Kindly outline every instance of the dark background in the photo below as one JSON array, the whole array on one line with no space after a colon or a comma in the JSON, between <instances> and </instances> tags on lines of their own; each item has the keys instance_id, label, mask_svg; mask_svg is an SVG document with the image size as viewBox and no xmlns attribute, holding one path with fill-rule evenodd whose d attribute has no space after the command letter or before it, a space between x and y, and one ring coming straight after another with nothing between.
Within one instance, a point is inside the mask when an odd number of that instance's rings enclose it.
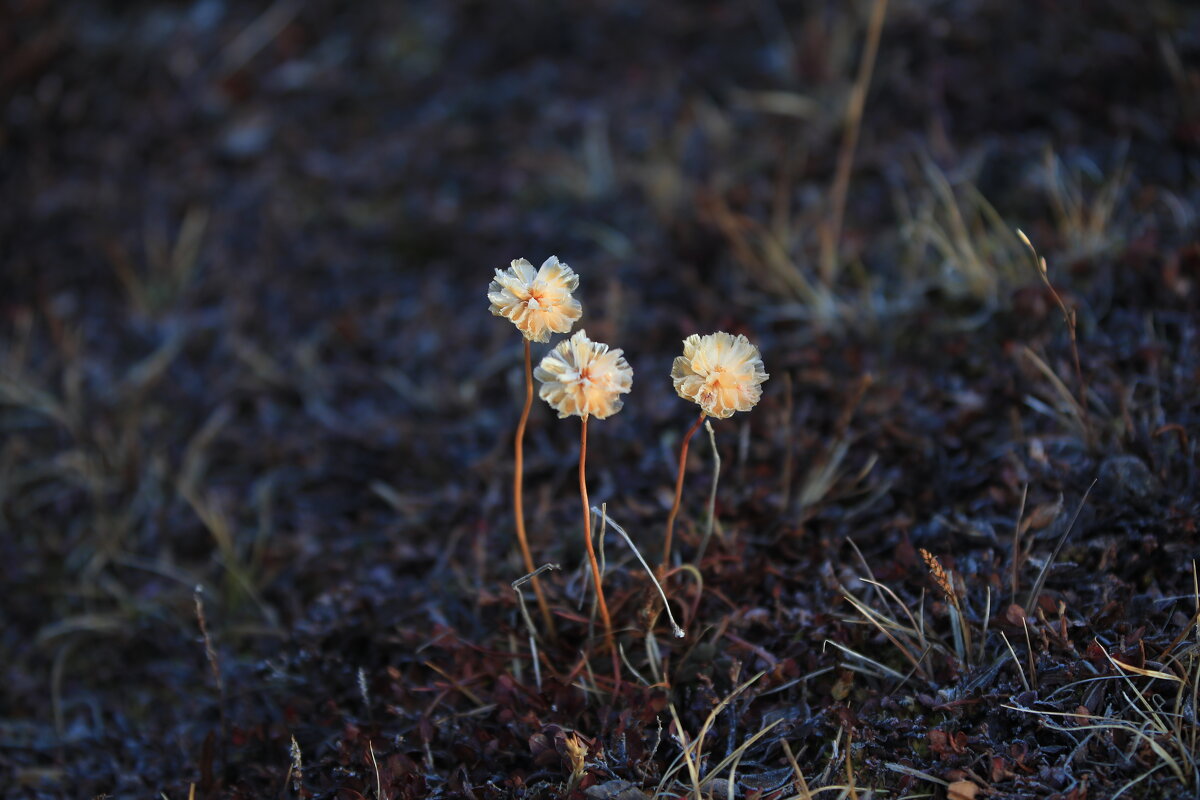
<instances>
[{"instance_id":1,"label":"dark background","mask_svg":"<svg viewBox=\"0 0 1200 800\"><path fill-rule=\"evenodd\" d=\"M769 672L717 725L709 767L771 720L787 720L745 755L741 792L794 794L780 740L790 741L813 788L845 780L844 730L859 788L946 792L887 764L991 787L997 796L1105 797L1158 764L1139 792L1188 792L1134 733L1079 741L1040 724L1081 707L1141 726L1136 704L1073 682L1117 673L1092 645L1132 662L1194 676L1192 661L1170 655L1193 610L1198 414L1200 15L1190 2L890 2L854 158L834 272L824 281L819 268L846 116L873 2L146 3L5 1L0 8L0 779L5 797L202 796L374 796L377 777L387 796L553 796L568 779L561 728L589 737L593 761L577 791L625 780L651 794L680 750L671 739L649 749L670 700L693 737L716 701L762 668ZM759 343L771 379L759 409L715 426L724 464L717 503L722 533L704 565L705 595L677 577L679 604L697 603L690 642L673 644L659 619L673 692L631 681L615 710L570 686L588 632L575 615L582 587L573 426L536 404L527 441L526 506L537 557L568 568L546 579L566 632L545 654L561 671L541 691L507 654L526 647L509 582L523 573L510 533L511 436L521 400L520 337L486 308L492 270L553 253L577 270L588 334L625 350L636 376L624 412L594 427L589 466L593 502L605 501L651 557L670 501L675 449L693 411L673 394L667 373L684 335L723 329ZM907 672L911 665L843 599L870 590L850 541L944 643L911 684L851 670L831 639ZM610 605L644 675L643 573L611 536ZM949 613L916 548L927 548L958 576L982 655L955 659ZM703 531L712 460L704 434L695 439L681 531L685 563ZM989 626L1030 589L1093 479L1098 479L1039 602ZM1048 260L1050 280L1077 321L1078 374L1062 312L1012 231L1021 227ZM1026 697L999 631L1048 678ZM222 679L219 694L196 622L197 584ZM287 782L291 737L304 753L304 780ZM1163 738L1193 788L1197 767Z\"/></svg>"}]
</instances>

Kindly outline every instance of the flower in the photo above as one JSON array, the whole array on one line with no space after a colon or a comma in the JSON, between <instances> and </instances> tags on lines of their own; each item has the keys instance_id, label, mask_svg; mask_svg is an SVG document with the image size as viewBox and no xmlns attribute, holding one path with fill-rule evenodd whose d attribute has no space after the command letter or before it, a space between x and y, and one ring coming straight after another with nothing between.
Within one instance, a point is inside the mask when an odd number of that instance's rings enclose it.
<instances>
[{"instance_id":1,"label":"flower","mask_svg":"<svg viewBox=\"0 0 1200 800\"><path fill-rule=\"evenodd\" d=\"M536 272L530 262L524 259L513 260L508 270L497 270L488 290L489 309L492 314L510 319L528 340L540 342L548 341L551 333L567 333L582 314L581 304L570 295L578 286L578 275L566 264L551 255Z\"/></svg>"},{"instance_id":2,"label":"flower","mask_svg":"<svg viewBox=\"0 0 1200 800\"><path fill-rule=\"evenodd\" d=\"M610 350L608 345L591 341L582 328L568 339L561 342L544 357L533 373L542 384L538 395L557 411L560 418L575 415L586 418L591 415L604 419L618 412L624 403L618 395L630 392L633 372L620 349Z\"/></svg>"},{"instance_id":3,"label":"flower","mask_svg":"<svg viewBox=\"0 0 1200 800\"><path fill-rule=\"evenodd\" d=\"M758 348L741 335L734 336L723 331L703 336L693 335L684 340L684 354L674 360L671 375L676 390L679 395L700 405L705 414L718 418L727 418L737 411L748 411L759 401L762 391L760 385L768 379Z\"/></svg>"}]
</instances>

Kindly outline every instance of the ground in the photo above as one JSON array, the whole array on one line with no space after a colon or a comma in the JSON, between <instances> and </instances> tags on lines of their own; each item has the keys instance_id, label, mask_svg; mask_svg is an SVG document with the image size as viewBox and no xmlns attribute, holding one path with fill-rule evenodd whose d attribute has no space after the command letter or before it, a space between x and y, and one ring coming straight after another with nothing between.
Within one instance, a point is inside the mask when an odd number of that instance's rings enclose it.
<instances>
[{"instance_id":1,"label":"ground","mask_svg":"<svg viewBox=\"0 0 1200 800\"><path fill-rule=\"evenodd\" d=\"M1185 2L639 2L167 3L8 0L0 13L0 647L0 795L25 798L692 797L1170 797L1200 792L1197 440L1200 436L1200 11ZM526 585L533 644L511 583L526 573L513 535L513 437L524 396L521 337L487 310L493 269L554 254L578 271L587 333L624 350L635 376L623 411L590 427L588 489L653 567L659 562L681 441L696 409L673 392L668 371L685 335L726 329L757 343L770 376L758 407L701 430L691 444L667 594L686 636L678 639L630 545L606 525L604 586L620 645L619 684L593 612L576 478L579 426L536 401L525 440L525 506L532 547L556 625L551 636Z\"/></svg>"}]
</instances>

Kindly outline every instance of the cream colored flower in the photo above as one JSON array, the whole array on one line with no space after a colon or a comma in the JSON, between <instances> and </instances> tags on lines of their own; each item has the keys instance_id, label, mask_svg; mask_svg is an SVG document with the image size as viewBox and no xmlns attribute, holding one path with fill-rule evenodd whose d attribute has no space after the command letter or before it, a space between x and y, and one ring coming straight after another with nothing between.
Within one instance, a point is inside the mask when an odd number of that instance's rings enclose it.
<instances>
[{"instance_id":1,"label":"cream colored flower","mask_svg":"<svg viewBox=\"0 0 1200 800\"><path fill-rule=\"evenodd\" d=\"M717 332L706 336L693 335L684 340L684 354L674 360L671 374L675 389L680 396L700 405L705 414L718 418L727 418L737 411L749 411L761 397L761 384L768 379L758 348L741 335L734 336L724 332Z\"/></svg>"},{"instance_id":2,"label":"cream colored flower","mask_svg":"<svg viewBox=\"0 0 1200 800\"><path fill-rule=\"evenodd\" d=\"M557 411L560 418L575 415L586 418L590 415L603 419L619 411L624 403L618 395L630 392L633 372L620 349L610 350L608 345L591 341L582 328L568 339L561 342L544 357L534 373L542 384L539 395Z\"/></svg>"},{"instance_id":3,"label":"cream colored flower","mask_svg":"<svg viewBox=\"0 0 1200 800\"><path fill-rule=\"evenodd\" d=\"M548 341L551 333L567 333L582 314L581 304L570 295L578 286L578 275L566 264L551 255L536 272L526 259L513 260L508 270L496 270L495 279L489 284L488 295L491 314L509 318L528 340L540 342Z\"/></svg>"}]
</instances>

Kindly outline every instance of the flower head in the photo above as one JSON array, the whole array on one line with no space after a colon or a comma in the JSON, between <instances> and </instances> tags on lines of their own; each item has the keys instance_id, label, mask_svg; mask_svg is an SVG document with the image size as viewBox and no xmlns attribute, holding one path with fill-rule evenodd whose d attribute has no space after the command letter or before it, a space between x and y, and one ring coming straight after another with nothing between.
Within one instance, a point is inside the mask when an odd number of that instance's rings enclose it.
<instances>
[{"instance_id":1,"label":"flower head","mask_svg":"<svg viewBox=\"0 0 1200 800\"><path fill-rule=\"evenodd\" d=\"M679 395L700 405L705 414L718 418L727 418L737 411L748 411L759 401L762 391L760 385L768 379L758 348L741 335L734 336L723 331L707 335L693 335L684 340L684 354L674 360L671 374L675 389Z\"/></svg>"},{"instance_id":2,"label":"flower head","mask_svg":"<svg viewBox=\"0 0 1200 800\"><path fill-rule=\"evenodd\" d=\"M633 372L620 349L610 350L608 345L591 341L582 328L568 339L561 342L545 356L533 373L542 384L539 395L557 411L560 418L575 415L586 418L590 415L603 419L619 411L624 403L618 395L630 392Z\"/></svg>"},{"instance_id":3,"label":"flower head","mask_svg":"<svg viewBox=\"0 0 1200 800\"><path fill-rule=\"evenodd\" d=\"M489 309L493 315L506 317L512 321L528 340L540 342L548 341L551 333L567 333L582 314L581 304L570 295L578 286L578 275L566 264L551 255L536 272L526 259L513 260L508 270L497 270L488 290Z\"/></svg>"}]
</instances>

